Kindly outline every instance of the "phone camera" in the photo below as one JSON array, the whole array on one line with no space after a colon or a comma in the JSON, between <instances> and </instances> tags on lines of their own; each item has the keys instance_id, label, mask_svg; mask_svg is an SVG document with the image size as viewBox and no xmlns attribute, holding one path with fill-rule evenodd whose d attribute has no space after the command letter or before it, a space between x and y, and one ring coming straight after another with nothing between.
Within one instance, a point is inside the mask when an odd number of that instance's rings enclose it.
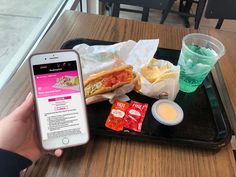
<instances>
[{"instance_id":1,"label":"phone camera","mask_svg":"<svg viewBox=\"0 0 236 177\"><path fill-rule=\"evenodd\" d=\"M45 60L47 59L46 57Z\"/></svg>"}]
</instances>

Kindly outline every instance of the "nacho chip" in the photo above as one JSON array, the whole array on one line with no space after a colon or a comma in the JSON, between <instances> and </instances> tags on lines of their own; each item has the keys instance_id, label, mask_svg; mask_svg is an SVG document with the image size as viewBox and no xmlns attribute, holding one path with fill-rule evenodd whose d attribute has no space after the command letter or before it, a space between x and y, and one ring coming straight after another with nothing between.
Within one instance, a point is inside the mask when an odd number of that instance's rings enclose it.
<instances>
[{"instance_id":1,"label":"nacho chip","mask_svg":"<svg viewBox=\"0 0 236 177\"><path fill-rule=\"evenodd\" d=\"M171 67L167 64L165 64L159 67L158 65L157 67L157 60L154 58L153 58L149 60L149 63L141 68L141 73L144 77L146 79L151 83L157 83L163 80L170 78L175 78L177 77L177 73L171 71Z\"/></svg>"}]
</instances>

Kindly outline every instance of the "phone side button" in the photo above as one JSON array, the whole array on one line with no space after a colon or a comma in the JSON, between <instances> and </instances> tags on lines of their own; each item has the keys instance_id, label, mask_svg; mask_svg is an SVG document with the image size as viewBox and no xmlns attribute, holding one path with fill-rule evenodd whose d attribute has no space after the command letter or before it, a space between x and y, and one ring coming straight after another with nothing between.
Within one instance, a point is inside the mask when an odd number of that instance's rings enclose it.
<instances>
[{"instance_id":1,"label":"phone side button","mask_svg":"<svg viewBox=\"0 0 236 177\"><path fill-rule=\"evenodd\" d=\"M67 138L63 138L62 141L63 144L68 144L69 143L69 139Z\"/></svg>"}]
</instances>

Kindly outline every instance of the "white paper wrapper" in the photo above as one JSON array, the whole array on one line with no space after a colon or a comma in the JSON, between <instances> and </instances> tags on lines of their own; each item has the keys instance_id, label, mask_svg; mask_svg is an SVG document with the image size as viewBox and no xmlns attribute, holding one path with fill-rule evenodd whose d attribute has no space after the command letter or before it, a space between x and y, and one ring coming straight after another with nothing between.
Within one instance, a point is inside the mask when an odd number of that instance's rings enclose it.
<instances>
[{"instance_id":1,"label":"white paper wrapper","mask_svg":"<svg viewBox=\"0 0 236 177\"><path fill-rule=\"evenodd\" d=\"M73 49L77 51L80 55L80 57L82 68L83 79L86 80L91 74L95 74L100 72L111 68L115 66L119 66L123 64L131 64L133 67L133 71L137 71L140 66L148 62L149 59L153 57L158 47L159 39L152 39L148 40L141 40L137 42L131 40L123 42L118 43L113 45L105 45L89 46L85 44L81 44L74 47ZM131 84L125 85L119 88L112 92L98 95L90 97L86 99L86 103L89 104L100 101L106 100L108 99L112 101L114 98L125 94L129 92L133 89L134 85L133 83Z\"/></svg>"},{"instance_id":2,"label":"white paper wrapper","mask_svg":"<svg viewBox=\"0 0 236 177\"><path fill-rule=\"evenodd\" d=\"M112 68L113 66L120 65L119 61L116 60L116 58L120 58L124 63L133 65L135 72L143 64L147 63L148 60L153 57L158 47L159 39L151 39L147 40L141 40L137 42L131 40L114 44L115 45L101 45L89 46L86 44L81 44L74 47L73 49L77 51L80 54L83 76L85 80L90 74L94 74L106 69Z\"/></svg>"},{"instance_id":3,"label":"white paper wrapper","mask_svg":"<svg viewBox=\"0 0 236 177\"><path fill-rule=\"evenodd\" d=\"M175 78L169 78L159 82L155 83L151 83L147 80L145 78L141 73L141 72L138 71L138 75L140 76L141 88L139 91L143 94L150 97L159 99L162 96L167 96L167 99L174 100L176 97L179 90L179 79L180 67L174 65L168 61L162 60L157 60L157 65L160 69L160 67L167 64L171 69L170 71L176 73L177 77Z\"/></svg>"}]
</instances>

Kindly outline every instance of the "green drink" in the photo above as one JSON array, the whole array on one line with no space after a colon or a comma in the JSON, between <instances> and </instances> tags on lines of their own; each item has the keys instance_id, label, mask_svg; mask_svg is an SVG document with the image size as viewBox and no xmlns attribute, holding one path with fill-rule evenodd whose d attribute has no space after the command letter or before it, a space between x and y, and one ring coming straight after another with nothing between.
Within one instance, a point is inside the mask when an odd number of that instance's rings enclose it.
<instances>
[{"instance_id":1,"label":"green drink","mask_svg":"<svg viewBox=\"0 0 236 177\"><path fill-rule=\"evenodd\" d=\"M203 81L214 66L217 61L224 53L224 48L223 44L216 39L204 34L189 34L183 38L183 44L178 64L180 67L180 77L179 82L180 86L180 90L187 93L194 92Z\"/></svg>"}]
</instances>

